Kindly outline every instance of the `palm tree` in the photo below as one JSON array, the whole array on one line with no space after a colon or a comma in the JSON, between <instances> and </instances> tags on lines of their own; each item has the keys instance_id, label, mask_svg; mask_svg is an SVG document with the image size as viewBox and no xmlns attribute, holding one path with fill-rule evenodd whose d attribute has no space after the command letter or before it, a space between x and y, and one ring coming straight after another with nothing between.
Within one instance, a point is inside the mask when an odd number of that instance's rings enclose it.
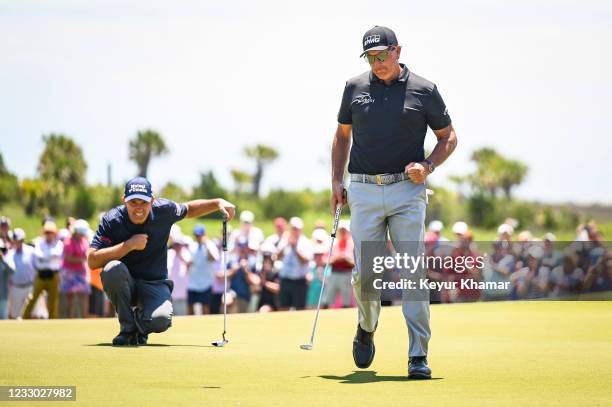
<instances>
[{"instance_id":1,"label":"palm tree","mask_svg":"<svg viewBox=\"0 0 612 407\"><path fill-rule=\"evenodd\" d=\"M138 168L138 176L147 177L148 167L152 158L159 157L169 153L169 151L162 136L157 131L147 129L147 130L138 132L136 138L129 141L129 158L134 161Z\"/></svg>"},{"instance_id":2,"label":"palm tree","mask_svg":"<svg viewBox=\"0 0 612 407\"><path fill-rule=\"evenodd\" d=\"M278 152L272 147L260 144L254 146L246 147L244 151L247 157L255 159L256 165L256 170L252 180L253 194L257 199L259 197L261 182L263 175L264 166L276 160L278 156Z\"/></svg>"}]
</instances>

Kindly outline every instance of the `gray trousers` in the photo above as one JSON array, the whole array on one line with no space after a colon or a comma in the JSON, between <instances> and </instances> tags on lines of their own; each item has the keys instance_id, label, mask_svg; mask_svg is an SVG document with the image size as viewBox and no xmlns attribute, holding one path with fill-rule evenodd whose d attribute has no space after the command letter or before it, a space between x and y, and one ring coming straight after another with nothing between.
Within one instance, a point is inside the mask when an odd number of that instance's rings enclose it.
<instances>
[{"instance_id":1,"label":"gray trousers","mask_svg":"<svg viewBox=\"0 0 612 407\"><path fill-rule=\"evenodd\" d=\"M354 242L356 265L352 274L352 283L358 308L358 321L362 329L371 332L375 330L381 309L381 300L362 300L361 280L361 242L387 242L387 232L395 248L403 246L401 242L419 242L420 246L424 239L424 225L427 199L425 185L406 180L388 185L381 185L351 182L348 188L347 198L351 213L351 231ZM402 310L408 330L409 344L408 356L426 356L428 351L428 343L431 335L430 322L429 301L422 300L418 301L402 300Z\"/></svg>"},{"instance_id":2,"label":"gray trousers","mask_svg":"<svg viewBox=\"0 0 612 407\"><path fill-rule=\"evenodd\" d=\"M171 325L173 310L171 300L171 294L173 287L173 282L169 280L148 281L133 278L125 264L116 260L108 263L102 270L101 278L104 290L116 310L120 324L120 332L133 332L137 330L143 334L165 332ZM133 311L132 307L136 307Z\"/></svg>"}]
</instances>

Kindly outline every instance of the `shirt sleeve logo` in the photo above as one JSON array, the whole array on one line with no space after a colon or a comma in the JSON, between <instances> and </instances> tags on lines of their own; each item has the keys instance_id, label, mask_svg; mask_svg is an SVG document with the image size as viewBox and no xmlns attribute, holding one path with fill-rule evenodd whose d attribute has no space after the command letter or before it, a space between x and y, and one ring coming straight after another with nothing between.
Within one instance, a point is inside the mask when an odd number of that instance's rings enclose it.
<instances>
[{"instance_id":1,"label":"shirt sleeve logo","mask_svg":"<svg viewBox=\"0 0 612 407\"><path fill-rule=\"evenodd\" d=\"M175 203L176 216L178 217L181 216L181 212L182 212L181 206L177 203Z\"/></svg>"},{"instance_id":2,"label":"shirt sleeve logo","mask_svg":"<svg viewBox=\"0 0 612 407\"><path fill-rule=\"evenodd\" d=\"M375 99L372 98L368 92L362 92L354 98L350 104L365 105L370 103L374 103Z\"/></svg>"}]
</instances>

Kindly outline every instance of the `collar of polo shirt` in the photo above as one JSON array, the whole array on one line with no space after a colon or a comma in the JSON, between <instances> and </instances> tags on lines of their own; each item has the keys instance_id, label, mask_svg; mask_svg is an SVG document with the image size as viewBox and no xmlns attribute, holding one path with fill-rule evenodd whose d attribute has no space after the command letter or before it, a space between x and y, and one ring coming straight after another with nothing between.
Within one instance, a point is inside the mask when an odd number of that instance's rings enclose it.
<instances>
[{"instance_id":1,"label":"collar of polo shirt","mask_svg":"<svg viewBox=\"0 0 612 407\"><path fill-rule=\"evenodd\" d=\"M400 66L402 69L399 76L395 79L393 80L392 84L396 83L397 82L406 82L409 76L410 72L406 65L401 63L400 62ZM379 78L378 78L371 70L370 73L370 81L373 82L384 82Z\"/></svg>"}]
</instances>

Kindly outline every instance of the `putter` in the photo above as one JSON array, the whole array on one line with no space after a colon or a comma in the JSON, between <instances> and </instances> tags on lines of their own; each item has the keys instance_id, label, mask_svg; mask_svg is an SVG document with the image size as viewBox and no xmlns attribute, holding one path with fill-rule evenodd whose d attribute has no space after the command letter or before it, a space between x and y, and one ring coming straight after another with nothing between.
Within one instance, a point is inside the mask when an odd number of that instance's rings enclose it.
<instances>
[{"instance_id":1,"label":"putter","mask_svg":"<svg viewBox=\"0 0 612 407\"><path fill-rule=\"evenodd\" d=\"M340 217L342 209L342 203L338 203L336 208L333 227L332 227L330 248L329 255L327 259L323 274L321 289L314 321L311 335L309 343L300 345L301 350L312 350L314 345L314 339L322 298L323 292L325 285L326 275L330 264L331 252L332 252L337 230Z\"/></svg>"},{"instance_id":2,"label":"putter","mask_svg":"<svg viewBox=\"0 0 612 407\"><path fill-rule=\"evenodd\" d=\"M227 328L227 304L226 300L227 290L227 264L226 260L227 252L227 217L224 217L223 222L222 247L222 254L221 258L224 275L224 292L223 296L224 310L223 329L222 340L212 342L212 345L216 347L223 347L230 341L226 338Z\"/></svg>"}]
</instances>

